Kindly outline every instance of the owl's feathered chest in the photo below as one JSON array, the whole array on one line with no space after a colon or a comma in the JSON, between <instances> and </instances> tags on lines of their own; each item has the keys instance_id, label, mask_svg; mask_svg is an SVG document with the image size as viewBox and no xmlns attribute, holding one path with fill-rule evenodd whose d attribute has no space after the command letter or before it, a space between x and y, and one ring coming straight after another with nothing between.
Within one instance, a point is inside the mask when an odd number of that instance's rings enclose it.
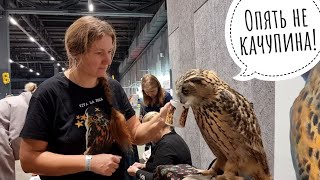
<instances>
[{"instance_id":1,"label":"owl's feathered chest","mask_svg":"<svg viewBox=\"0 0 320 180\"><path fill-rule=\"evenodd\" d=\"M309 78L313 80L312 82L308 82L299 95L296 99L291 109L291 139L293 163L297 174L297 177L302 179L307 176L311 179L319 179L320 175L319 165L320 155L320 123L319 119L320 113L320 91L319 87L320 81L318 74L311 74L316 76Z\"/></svg>"},{"instance_id":2,"label":"owl's feathered chest","mask_svg":"<svg viewBox=\"0 0 320 180\"><path fill-rule=\"evenodd\" d=\"M212 98L197 105L192 106L196 121L203 136L205 140L213 152L217 148L222 152L229 158L237 158L235 151L245 151L244 149L247 147L244 137L248 138L250 142L255 142L260 135L260 130L259 126L255 123L256 119L251 105L241 96L234 95L222 93L215 97L218 98Z\"/></svg>"}]
</instances>

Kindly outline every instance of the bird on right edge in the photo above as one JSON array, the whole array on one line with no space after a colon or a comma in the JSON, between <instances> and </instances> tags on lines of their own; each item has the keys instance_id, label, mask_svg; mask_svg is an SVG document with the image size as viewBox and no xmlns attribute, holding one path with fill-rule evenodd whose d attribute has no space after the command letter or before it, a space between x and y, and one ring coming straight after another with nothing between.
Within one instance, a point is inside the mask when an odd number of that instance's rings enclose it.
<instances>
[{"instance_id":1,"label":"bird on right edge","mask_svg":"<svg viewBox=\"0 0 320 180\"><path fill-rule=\"evenodd\" d=\"M320 62L310 71L305 87L301 91L299 95L295 100L291 109L291 127L290 132L291 152L293 163L295 169L297 180L320 180L320 124L319 120L320 112Z\"/></svg>"},{"instance_id":2,"label":"bird on right edge","mask_svg":"<svg viewBox=\"0 0 320 180\"><path fill-rule=\"evenodd\" d=\"M222 80L212 71L206 70L194 69L187 72L176 81L176 93L181 102L190 105L192 109L198 126L204 139L213 153L218 158L209 170L200 170L201 175L209 175L214 177L218 180L242 180L248 176L257 180L272 180L267 162L266 154L264 150L261 135L261 131L256 117L254 113L253 106L246 98L232 88ZM185 125L184 121L179 125Z\"/></svg>"}]
</instances>

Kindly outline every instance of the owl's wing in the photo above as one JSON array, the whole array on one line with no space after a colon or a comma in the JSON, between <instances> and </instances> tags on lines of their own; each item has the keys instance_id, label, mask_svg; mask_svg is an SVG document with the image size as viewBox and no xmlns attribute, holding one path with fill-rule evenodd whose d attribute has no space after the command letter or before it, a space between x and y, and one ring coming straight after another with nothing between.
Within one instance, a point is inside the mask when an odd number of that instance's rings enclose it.
<instances>
[{"instance_id":1,"label":"owl's wing","mask_svg":"<svg viewBox=\"0 0 320 180\"><path fill-rule=\"evenodd\" d=\"M266 156L263 146L261 136L261 130L254 112L252 103L251 103L244 97L236 91L230 88L231 89L225 89L220 92L220 99L222 100L223 108L223 112L226 113L224 118L228 124L232 131L238 135L238 140L243 143L254 157L266 167L267 167ZM232 119L230 122L230 118Z\"/></svg>"}]
</instances>

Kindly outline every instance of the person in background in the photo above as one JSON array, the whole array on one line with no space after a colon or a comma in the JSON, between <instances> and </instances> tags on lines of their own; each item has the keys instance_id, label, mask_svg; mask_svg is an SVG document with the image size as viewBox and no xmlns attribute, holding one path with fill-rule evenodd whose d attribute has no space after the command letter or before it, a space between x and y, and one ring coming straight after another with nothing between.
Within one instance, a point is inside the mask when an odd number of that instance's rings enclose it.
<instances>
[{"instance_id":1,"label":"person in background","mask_svg":"<svg viewBox=\"0 0 320 180\"><path fill-rule=\"evenodd\" d=\"M140 122L147 113L152 111L159 112L161 107L162 107L172 99L172 96L162 88L160 83L159 81L154 75L150 74L145 74L142 78L141 84L142 88L143 98L143 103L141 104L140 111ZM147 143L145 147L146 152L152 145L151 143Z\"/></svg>"},{"instance_id":2,"label":"person in background","mask_svg":"<svg viewBox=\"0 0 320 180\"><path fill-rule=\"evenodd\" d=\"M20 139L19 135L24 124L30 99L32 95L32 93L36 90L37 86L35 83L29 83L25 85L31 88L17 96L11 96L0 100L0 161L0 179L7 180L15 180L15 160L19 160Z\"/></svg>"},{"instance_id":3,"label":"person in background","mask_svg":"<svg viewBox=\"0 0 320 180\"><path fill-rule=\"evenodd\" d=\"M33 93L37 88L37 84L36 84L32 82L29 82L25 84L24 91L27 92L32 92Z\"/></svg>"},{"instance_id":4,"label":"person in background","mask_svg":"<svg viewBox=\"0 0 320 180\"><path fill-rule=\"evenodd\" d=\"M142 119L146 113L153 111L159 112L161 107L162 107L172 99L172 96L161 87L161 85L159 81L154 75L150 74L145 74L142 79L141 83L143 96L143 101L142 105L140 109L140 119Z\"/></svg>"},{"instance_id":5,"label":"person in background","mask_svg":"<svg viewBox=\"0 0 320 180\"><path fill-rule=\"evenodd\" d=\"M132 176L136 176L138 178L142 180L151 180L154 178L153 175L155 171L157 166L162 165L168 165L187 164L192 165L191 155L188 147L184 140L174 131L172 127L168 125L164 125L160 131L156 132L156 136L152 139L152 143L156 143L151 152L151 155L145 164L135 163L127 169L128 173ZM144 122L148 122L151 118L144 118Z\"/></svg>"},{"instance_id":6,"label":"person in background","mask_svg":"<svg viewBox=\"0 0 320 180\"><path fill-rule=\"evenodd\" d=\"M153 132L159 131L164 123L164 119L169 104L160 109L160 114L148 122L141 124L129 102L124 90L119 83L108 76L106 72L110 66L115 53L117 44L115 31L107 22L91 16L84 16L73 22L67 30L65 36L65 47L70 66L64 73L59 73L43 82L31 98L25 124L20 134L22 138L20 152L21 165L24 171L39 174L42 180L50 180L54 179L63 180L75 179L80 180L118 180L125 179L126 168L125 163L125 152L130 151L131 144L143 144L151 140L155 136Z\"/></svg>"}]
</instances>

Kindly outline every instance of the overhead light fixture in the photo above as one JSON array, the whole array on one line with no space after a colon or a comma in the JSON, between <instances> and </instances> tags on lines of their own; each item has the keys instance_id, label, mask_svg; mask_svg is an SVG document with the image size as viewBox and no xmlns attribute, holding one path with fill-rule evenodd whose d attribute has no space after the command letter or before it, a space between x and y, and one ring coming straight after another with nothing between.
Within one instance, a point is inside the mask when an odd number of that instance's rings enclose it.
<instances>
[{"instance_id":1,"label":"overhead light fixture","mask_svg":"<svg viewBox=\"0 0 320 180\"><path fill-rule=\"evenodd\" d=\"M58 64L57 62L57 66L60 66L59 62Z\"/></svg>"},{"instance_id":2,"label":"overhead light fixture","mask_svg":"<svg viewBox=\"0 0 320 180\"><path fill-rule=\"evenodd\" d=\"M24 68L24 66L22 65L20 65L20 68Z\"/></svg>"},{"instance_id":3,"label":"overhead light fixture","mask_svg":"<svg viewBox=\"0 0 320 180\"><path fill-rule=\"evenodd\" d=\"M29 69L29 72L33 72L33 70L31 69Z\"/></svg>"},{"instance_id":4,"label":"overhead light fixture","mask_svg":"<svg viewBox=\"0 0 320 180\"><path fill-rule=\"evenodd\" d=\"M36 75L39 76L41 74L37 72Z\"/></svg>"},{"instance_id":5,"label":"overhead light fixture","mask_svg":"<svg viewBox=\"0 0 320 180\"><path fill-rule=\"evenodd\" d=\"M30 41L31 41L37 44L40 50L44 52L48 55L49 55L49 56L51 60L55 60L55 59L50 53L46 51L46 49L39 44L40 43L36 41L36 39L31 36L33 35L30 35L22 26L21 27L13 17L9 16L9 20L12 24L17 26L20 30L26 34ZM92 5L92 1L90 1L91 3ZM23 67L20 66L22 69L24 66Z\"/></svg>"},{"instance_id":6,"label":"overhead light fixture","mask_svg":"<svg viewBox=\"0 0 320 180\"><path fill-rule=\"evenodd\" d=\"M65 71L65 68L62 67L62 71Z\"/></svg>"},{"instance_id":7,"label":"overhead light fixture","mask_svg":"<svg viewBox=\"0 0 320 180\"><path fill-rule=\"evenodd\" d=\"M13 63L14 61L10 59L9 58L9 63Z\"/></svg>"},{"instance_id":8,"label":"overhead light fixture","mask_svg":"<svg viewBox=\"0 0 320 180\"><path fill-rule=\"evenodd\" d=\"M93 0L88 0L88 8L91 13L94 9L94 7L92 1Z\"/></svg>"},{"instance_id":9,"label":"overhead light fixture","mask_svg":"<svg viewBox=\"0 0 320 180\"><path fill-rule=\"evenodd\" d=\"M9 20L13 25L18 25L17 21L12 17L10 15Z\"/></svg>"},{"instance_id":10,"label":"overhead light fixture","mask_svg":"<svg viewBox=\"0 0 320 180\"><path fill-rule=\"evenodd\" d=\"M31 42L35 42L35 39L34 38L30 36L29 38Z\"/></svg>"}]
</instances>

